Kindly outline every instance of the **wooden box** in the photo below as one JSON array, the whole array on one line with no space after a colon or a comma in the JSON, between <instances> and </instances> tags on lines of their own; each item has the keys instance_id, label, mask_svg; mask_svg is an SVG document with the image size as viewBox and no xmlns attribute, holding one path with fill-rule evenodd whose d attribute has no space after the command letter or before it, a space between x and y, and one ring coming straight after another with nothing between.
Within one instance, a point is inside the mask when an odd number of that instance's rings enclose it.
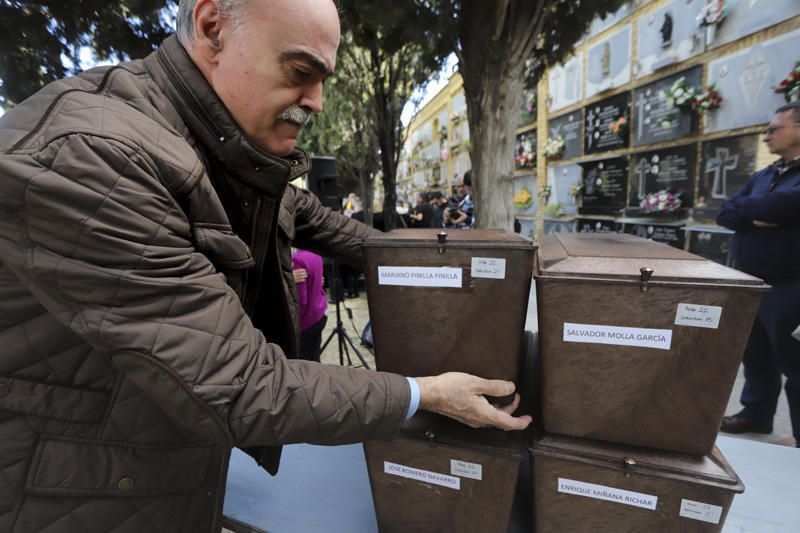
<instances>
[{"instance_id":1,"label":"wooden box","mask_svg":"<svg viewBox=\"0 0 800 533\"><path fill-rule=\"evenodd\" d=\"M536 282L539 326L542 424L547 432L704 455L712 450L763 289L768 288L761 280L672 247L628 235L555 234L542 239Z\"/></svg>"},{"instance_id":2,"label":"wooden box","mask_svg":"<svg viewBox=\"0 0 800 533\"><path fill-rule=\"evenodd\" d=\"M364 268L378 369L413 376L436 375L446 371L462 371L486 378L516 381L519 371L519 356L537 247L523 237L501 230L418 230L397 230L367 241L363 247Z\"/></svg>"},{"instance_id":3,"label":"wooden box","mask_svg":"<svg viewBox=\"0 0 800 533\"><path fill-rule=\"evenodd\" d=\"M716 532L721 531L735 494L744 492L744 485L720 451L715 447L710 455L699 456L641 448L563 436L549 435L536 442L531 450L531 465L533 481L533 511L534 529L537 533L579 531L598 533L639 532Z\"/></svg>"},{"instance_id":4,"label":"wooden box","mask_svg":"<svg viewBox=\"0 0 800 533\"><path fill-rule=\"evenodd\" d=\"M486 533L507 531L521 461L525 451L525 433L489 429L473 429L432 413L420 412L405 424L399 436L394 441L367 441L364 446L378 526L381 533L445 533Z\"/></svg>"}]
</instances>

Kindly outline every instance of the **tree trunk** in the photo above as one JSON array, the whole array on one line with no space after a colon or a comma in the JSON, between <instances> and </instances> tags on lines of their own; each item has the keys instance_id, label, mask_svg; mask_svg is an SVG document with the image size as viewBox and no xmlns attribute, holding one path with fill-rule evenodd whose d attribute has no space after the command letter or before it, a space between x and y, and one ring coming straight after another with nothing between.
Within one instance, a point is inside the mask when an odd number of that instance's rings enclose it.
<instances>
[{"instance_id":1,"label":"tree trunk","mask_svg":"<svg viewBox=\"0 0 800 533\"><path fill-rule=\"evenodd\" d=\"M542 16L547 2L530 0L500 0L493 2L478 0L463 0L459 45L456 52L459 60L459 69L463 77L470 133L472 176L477 226L513 230L512 200L516 125L523 98L525 60L529 57L536 37L541 30Z\"/></svg>"}]
</instances>

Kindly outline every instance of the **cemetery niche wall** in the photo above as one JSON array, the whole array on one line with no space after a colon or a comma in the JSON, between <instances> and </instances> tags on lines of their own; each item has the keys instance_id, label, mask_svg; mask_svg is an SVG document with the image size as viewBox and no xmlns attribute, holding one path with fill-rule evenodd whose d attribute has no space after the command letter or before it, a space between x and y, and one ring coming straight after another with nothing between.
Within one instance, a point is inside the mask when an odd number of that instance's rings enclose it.
<instances>
[{"instance_id":1,"label":"cemetery niche wall","mask_svg":"<svg viewBox=\"0 0 800 533\"><path fill-rule=\"evenodd\" d=\"M705 4L705 0L673 0L664 6L642 16L637 23L637 58L633 68L635 77L640 78L650 75L657 70L673 64L687 60L705 51L704 33L697 25L696 18Z\"/></svg>"},{"instance_id":2,"label":"cemetery niche wall","mask_svg":"<svg viewBox=\"0 0 800 533\"><path fill-rule=\"evenodd\" d=\"M628 160L625 156L581 163L583 184L581 206L578 210L581 215L594 214L616 215L620 214L625 205L628 177Z\"/></svg>"},{"instance_id":3,"label":"cemetery niche wall","mask_svg":"<svg viewBox=\"0 0 800 533\"><path fill-rule=\"evenodd\" d=\"M634 89L632 108L633 113L632 145L641 145L677 139L696 133L698 126L697 113L691 109L692 94L700 88L702 79L702 66L697 66Z\"/></svg>"},{"instance_id":4,"label":"cemetery niche wall","mask_svg":"<svg viewBox=\"0 0 800 533\"><path fill-rule=\"evenodd\" d=\"M695 144L638 153L632 155L629 207L626 211L626 215L677 218L688 215L688 210L693 204L697 148Z\"/></svg>"},{"instance_id":5,"label":"cemetery niche wall","mask_svg":"<svg viewBox=\"0 0 800 533\"><path fill-rule=\"evenodd\" d=\"M701 161L698 182L698 195L692 211L692 216L695 220L713 222L722 204L744 185L749 178L756 170L756 161L759 139L759 135L743 135L732 137L722 138L703 142L701 146Z\"/></svg>"},{"instance_id":6,"label":"cemetery niche wall","mask_svg":"<svg viewBox=\"0 0 800 533\"><path fill-rule=\"evenodd\" d=\"M588 105L584 109L584 152L589 154L625 148L629 145L630 105L630 93L625 92Z\"/></svg>"}]
</instances>

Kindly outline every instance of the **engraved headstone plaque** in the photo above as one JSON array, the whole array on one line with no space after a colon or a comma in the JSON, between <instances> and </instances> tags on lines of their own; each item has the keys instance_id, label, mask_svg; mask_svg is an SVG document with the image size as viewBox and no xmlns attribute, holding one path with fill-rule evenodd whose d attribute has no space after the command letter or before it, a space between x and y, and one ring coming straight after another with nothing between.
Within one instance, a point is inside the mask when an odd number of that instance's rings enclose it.
<instances>
[{"instance_id":1,"label":"engraved headstone plaque","mask_svg":"<svg viewBox=\"0 0 800 533\"><path fill-rule=\"evenodd\" d=\"M549 136L554 139L559 136L565 141L564 152L561 157L567 159L579 156L583 154L583 145L581 132L582 120L581 110L577 110L572 112L550 120L548 124Z\"/></svg>"},{"instance_id":2,"label":"engraved headstone plaque","mask_svg":"<svg viewBox=\"0 0 800 533\"><path fill-rule=\"evenodd\" d=\"M548 184L551 188L551 195L549 203L558 203L561 214L576 214L578 205L580 199L579 195L575 195L576 187L582 185L582 169L580 165L576 164L562 164L560 165L549 165L547 170L548 174Z\"/></svg>"},{"instance_id":3,"label":"engraved headstone plaque","mask_svg":"<svg viewBox=\"0 0 800 533\"><path fill-rule=\"evenodd\" d=\"M680 194L680 212L692 206L695 179L696 157L696 145L691 144L677 147L639 153L632 155L631 174L631 191L629 203L631 213L647 215L666 215L675 216L679 213L669 213L665 210L647 211L641 208L650 199L660 200L660 194L665 193Z\"/></svg>"},{"instance_id":4,"label":"engraved headstone plaque","mask_svg":"<svg viewBox=\"0 0 800 533\"><path fill-rule=\"evenodd\" d=\"M717 26L713 41L709 43L710 48L715 48L780 22L791 18L800 14L800 3L796 0L742 0L734 2L725 2L731 6L723 22Z\"/></svg>"},{"instance_id":5,"label":"engraved headstone plaque","mask_svg":"<svg viewBox=\"0 0 800 533\"><path fill-rule=\"evenodd\" d=\"M631 52L631 25L626 25L602 41L590 47L587 52L588 70L586 88L586 97L588 98L604 91L627 84L631 78Z\"/></svg>"},{"instance_id":6,"label":"engraved headstone plaque","mask_svg":"<svg viewBox=\"0 0 800 533\"><path fill-rule=\"evenodd\" d=\"M583 99L583 54L576 54L561 65L558 65L548 70L548 111L553 112L578 102Z\"/></svg>"},{"instance_id":7,"label":"engraved headstone plaque","mask_svg":"<svg viewBox=\"0 0 800 533\"><path fill-rule=\"evenodd\" d=\"M705 132L720 131L768 123L772 118L774 110L785 102L781 95L775 94L773 89L793 68L798 57L798 48L800 41L800 30L796 30L759 44L755 44L739 52L718 58L708 64L709 83L715 83L723 100L720 108L706 115Z\"/></svg>"},{"instance_id":8,"label":"engraved headstone plaque","mask_svg":"<svg viewBox=\"0 0 800 533\"><path fill-rule=\"evenodd\" d=\"M726 266L732 266L731 247L732 236L734 232L723 228L696 226L688 226L685 228L689 244L689 252Z\"/></svg>"},{"instance_id":9,"label":"engraved headstone plaque","mask_svg":"<svg viewBox=\"0 0 800 533\"><path fill-rule=\"evenodd\" d=\"M577 219L577 232L584 233L621 233L622 225L613 220L607 219L582 218Z\"/></svg>"},{"instance_id":10,"label":"engraved headstone plaque","mask_svg":"<svg viewBox=\"0 0 800 533\"><path fill-rule=\"evenodd\" d=\"M698 66L640 87L634 91L632 107L633 111L633 124L632 139L633 145L638 145L654 143L675 139L695 133L697 129L697 114L693 111L685 111L675 107L667 94L674 83L682 78L688 86L700 89L701 83L702 67Z\"/></svg>"},{"instance_id":11,"label":"engraved headstone plaque","mask_svg":"<svg viewBox=\"0 0 800 533\"><path fill-rule=\"evenodd\" d=\"M634 77L639 78L650 75L656 70L675 63L684 61L704 51L704 34L697 26L695 18L705 4L705 0L673 0L667 4L641 17L637 26L637 61L634 67Z\"/></svg>"},{"instance_id":12,"label":"engraved headstone plaque","mask_svg":"<svg viewBox=\"0 0 800 533\"><path fill-rule=\"evenodd\" d=\"M582 163L583 175L582 207L578 211L583 214L593 214L618 211L625 206L628 175L628 160L624 156L602 160Z\"/></svg>"},{"instance_id":13,"label":"engraved headstone plaque","mask_svg":"<svg viewBox=\"0 0 800 533\"><path fill-rule=\"evenodd\" d=\"M701 153L701 162L698 179L699 183L698 192L693 211L693 217L697 220L714 220L722 204L744 185L748 179L756 170L756 162L759 138L757 135L744 135L707 141L702 144Z\"/></svg>"},{"instance_id":14,"label":"engraved headstone plaque","mask_svg":"<svg viewBox=\"0 0 800 533\"><path fill-rule=\"evenodd\" d=\"M590 38L596 35L627 17L631 11L631 7L630 3L624 3L618 10L603 17L595 17L590 26L587 36Z\"/></svg>"},{"instance_id":15,"label":"engraved headstone plaque","mask_svg":"<svg viewBox=\"0 0 800 533\"><path fill-rule=\"evenodd\" d=\"M684 249L685 241L685 233L682 226L645 223L635 223L633 224L625 223L623 232L629 234L635 235L650 240L666 244L680 249Z\"/></svg>"},{"instance_id":16,"label":"engraved headstone plaque","mask_svg":"<svg viewBox=\"0 0 800 533\"><path fill-rule=\"evenodd\" d=\"M588 154L628 147L630 116L629 108L630 102L630 93L625 92L588 105L584 109L584 126L583 130L584 144L584 151ZM614 125L621 123L624 117L623 129L614 133Z\"/></svg>"}]
</instances>

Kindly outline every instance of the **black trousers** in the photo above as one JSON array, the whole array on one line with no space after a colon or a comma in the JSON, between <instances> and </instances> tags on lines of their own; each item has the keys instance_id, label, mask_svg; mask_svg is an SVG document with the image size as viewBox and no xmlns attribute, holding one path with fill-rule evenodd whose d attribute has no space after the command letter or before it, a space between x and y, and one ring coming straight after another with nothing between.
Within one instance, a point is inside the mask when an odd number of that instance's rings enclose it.
<instances>
[{"instance_id":1,"label":"black trousers","mask_svg":"<svg viewBox=\"0 0 800 533\"><path fill-rule=\"evenodd\" d=\"M323 316L320 320L301 333L300 335L299 358L319 362L321 353L322 333L327 321L327 316Z\"/></svg>"}]
</instances>

